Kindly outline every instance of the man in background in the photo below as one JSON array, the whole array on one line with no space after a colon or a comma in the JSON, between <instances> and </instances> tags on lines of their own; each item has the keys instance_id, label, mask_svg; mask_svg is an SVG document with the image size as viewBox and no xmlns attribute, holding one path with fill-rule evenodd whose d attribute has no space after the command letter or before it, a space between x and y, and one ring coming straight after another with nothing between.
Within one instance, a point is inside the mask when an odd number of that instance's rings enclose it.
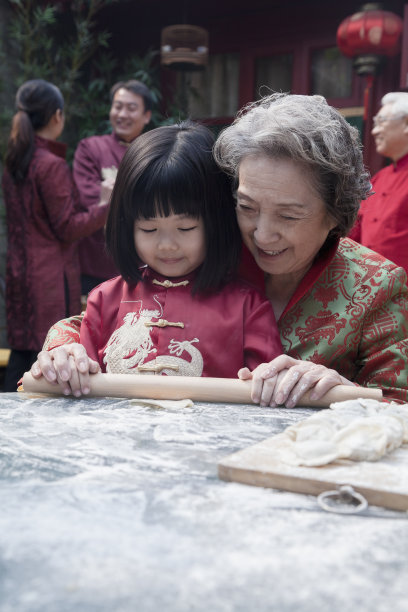
<instances>
[{"instance_id":1,"label":"man in background","mask_svg":"<svg viewBox=\"0 0 408 612\"><path fill-rule=\"evenodd\" d=\"M351 238L379 253L403 268L408 272L408 93L400 92L392 92L387 94L382 98L380 110L373 120L374 124L372 131L375 141L377 153L390 159L392 163L375 174L372 179L373 190L374 194L362 202L357 223L350 234Z\"/></svg>"},{"instance_id":2,"label":"man in background","mask_svg":"<svg viewBox=\"0 0 408 612\"><path fill-rule=\"evenodd\" d=\"M80 194L81 203L88 208L99 201L101 182L106 180L111 181L113 185L118 167L128 147L142 132L151 119L152 97L149 89L142 83L136 80L132 80L125 82L118 82L111 88L111 107L109 117L113 133L105 135L88 137L80 141L74 155L73 170L74 178ZM82 293L86 295L95 286L108 279L118 275L118 271L105 249L104 230L99 230L87 238L81 241L79 247Z\"/></svg>"}]
</instances>

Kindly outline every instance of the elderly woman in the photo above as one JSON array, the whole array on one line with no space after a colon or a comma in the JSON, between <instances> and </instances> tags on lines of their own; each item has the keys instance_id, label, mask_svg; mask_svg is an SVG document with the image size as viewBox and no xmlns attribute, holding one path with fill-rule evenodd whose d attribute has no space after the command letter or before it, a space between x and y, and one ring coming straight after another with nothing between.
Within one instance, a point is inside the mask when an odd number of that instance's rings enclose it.
<instances>
[{"instance_id":1,"label":"elderly woman","mask_svg":"<svg viewBox=\"0 0 408 612\"><path fill-rule=\"evenodd\" d=\"M251 372L245 368L238 373L242 379L253 379L253 399L263 406L284 404L293 408L304 391L311 389L313 398L318 398L335 385L344 384L381 387L386 397L404 401L408 400L408 320L408 297L405 272L379 255L345 237L356 219L360 201L368 196L371 188L368 175L364 170L358 133L322 97L274 94L244 109L232 125L222 132L216 143L214 153L218 164L235 178L238 222L244 242L253 259L245 264L246 274L253 282L262 283L274 309L285 354ZM79 344L61 348L52 355L43 351L32 369L33 376L43 375L77 394L88 391L88 371L95 371ZM64 332L61 326L51 332L47 349L61 343Z\"/></svg>"}]
</instances>

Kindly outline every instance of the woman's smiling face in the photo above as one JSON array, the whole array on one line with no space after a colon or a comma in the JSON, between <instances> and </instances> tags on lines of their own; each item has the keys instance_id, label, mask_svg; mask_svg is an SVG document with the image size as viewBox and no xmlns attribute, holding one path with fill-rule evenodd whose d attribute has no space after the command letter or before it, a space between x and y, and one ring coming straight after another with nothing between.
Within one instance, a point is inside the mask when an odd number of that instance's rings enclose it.
<instances>
[{"instance_id":1,"label":"woman's smiling face","mask_svg":"<svg viewBox=\"0 0 408 612\"><path fill-rule=\"evenodd\" d=\"M269 275L287 277L288 282L297 284L304 276L327 237L329 232L336 224L327 213L325 204L316 190L309 172L301 165L289 159L276 159L265 156L247 156L241 163L239 173L239 186L237 192L237 217L244 242L251 252L260 268Z\"/></svg>"}]
</instances>

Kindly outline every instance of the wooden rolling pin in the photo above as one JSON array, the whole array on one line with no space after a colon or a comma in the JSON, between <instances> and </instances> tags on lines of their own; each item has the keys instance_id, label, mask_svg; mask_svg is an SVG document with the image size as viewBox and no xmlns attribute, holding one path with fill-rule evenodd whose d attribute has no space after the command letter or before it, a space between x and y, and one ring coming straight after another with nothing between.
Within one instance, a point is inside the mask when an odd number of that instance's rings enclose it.
<instances>
[{"instance_id":1,"label":"wooden rolling pin","mask_svg":"<svg viewBox=\"0 0 408 612\"><path fill-rule=\"evenodd\" d=\"M194 401L250 404L254 403L250 398L251 382L234 379L201 377L108 374L99 373L90 376L90 392L89 396L154 399L158 400L163 399L171 400L190 399ZM325 394L320 400L311 400L308 393L304 394L298 402L299 406L326 407L335 402L359 398L369 398L381 401L383 392L379 389L342 385L338 385ZM23 376L23 388L25 392L45 393L61 395L59 387L47 382L44 378L34 379L28 371Z\"/></svg>"}]
</instances>

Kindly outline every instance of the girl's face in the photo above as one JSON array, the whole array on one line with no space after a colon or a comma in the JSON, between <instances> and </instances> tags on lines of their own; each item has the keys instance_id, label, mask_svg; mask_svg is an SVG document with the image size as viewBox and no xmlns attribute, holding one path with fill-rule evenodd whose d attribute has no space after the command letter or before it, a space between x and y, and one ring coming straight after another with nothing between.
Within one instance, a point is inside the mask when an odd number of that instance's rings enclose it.
<instances>
[{"instance_id":1,"label":"girl's face","mask_svg":"<svg viewBox=\"0 0 408 612\"><path fill-rule=\"evenodd\" d=\"M134 224L134 243L139 258L152 269L163 276L170 277L185 276L201 265L204 260L206 253L204 224L201 218L197 219L184 215L171 214L167 217L157 217L136 220Z\"/></svg>"}]
</instances>

